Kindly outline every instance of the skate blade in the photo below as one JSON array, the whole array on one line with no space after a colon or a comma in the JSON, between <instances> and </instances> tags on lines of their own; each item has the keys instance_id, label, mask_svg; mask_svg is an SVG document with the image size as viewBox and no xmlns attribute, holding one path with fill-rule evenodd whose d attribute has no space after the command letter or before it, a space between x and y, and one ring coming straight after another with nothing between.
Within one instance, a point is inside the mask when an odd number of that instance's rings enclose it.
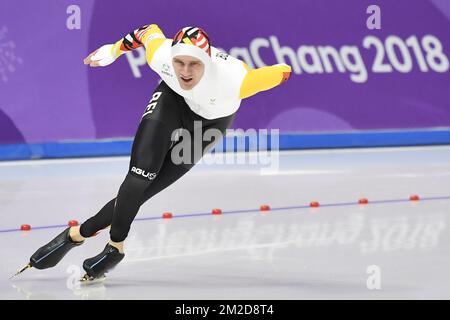
<instances>
[{"instance_id":1,"label":"skate blade","mask_svg":"<svg viewBox=\"0 0 450 320\"><path fill-rule=\"evenodd\" d=\"M100 283L103 283L106 278L105 276L97 277L92 277L87 274L86 274L78 281L83 285L92 285Z\"/></svg>"},{"instance_id":2,"label":"skate blade","mask_svg":"<svg viewBox=\"0 0 450 320\"><path fill-rule=\"evenodd\" d=\"M15 273L17 274L15 274L8 279L10 280L14 278L25 271L26 270L30 268L32 268L32 267L31 263L28 263L25 267L20 270Z\"/></svg>"}]
</instances>

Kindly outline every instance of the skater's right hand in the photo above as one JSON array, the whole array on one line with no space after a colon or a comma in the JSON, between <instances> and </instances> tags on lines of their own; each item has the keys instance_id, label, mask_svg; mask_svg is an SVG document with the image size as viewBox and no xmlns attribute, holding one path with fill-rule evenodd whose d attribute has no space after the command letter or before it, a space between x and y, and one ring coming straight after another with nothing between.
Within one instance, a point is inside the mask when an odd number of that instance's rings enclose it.
<instances>
[{"instance_id":1,"label":"skater's right hand","mask_svg":"<svg viewBox=\"0 0 450 320\"><path fill-rule=\"evenodd\" d=\"M114 62L117 58L114 54L112 48L113 50L113 44L106 44L108 45L104 45L98 49L88 55L83 61L85 65L90 65L91 67L106 66Z\"/></svg>"}]
</instances>

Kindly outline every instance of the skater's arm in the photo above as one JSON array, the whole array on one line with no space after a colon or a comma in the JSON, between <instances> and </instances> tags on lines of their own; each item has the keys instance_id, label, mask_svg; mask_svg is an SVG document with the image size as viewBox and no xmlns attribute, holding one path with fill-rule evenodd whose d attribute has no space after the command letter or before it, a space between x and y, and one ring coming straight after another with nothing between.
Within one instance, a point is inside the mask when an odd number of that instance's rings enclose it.
<instances>
[{"instance_id":1,"label":"skater's arm","mask_svg":"<svg viewBox=\"0 0 450 320\"><path fill-rule=\"evenodd\" d=\"M93 67L109 65L117 59L121 55L127 52L141 47L145 47L147 60L149 64L156 50L166 39L160 28L155 24L149 24L151 25L146 25L131 32L114 44L108 44L103 46L91 53L88 57L84 59L84 63Z\"/></svg>"},{"instance_id":2,"label":"skater's arm","mask_svg":"<svg viewBox=\"0 0 450 320\"><path fill-rule=\"evenodd\" d=\"M275 87L288 80L290 76L291 72L291 66L284 64L279 64L260 68L256 69L251 69L244 63L245 68L247 69L247 73L242 83L240 90L240 99L244 99L254 95L259 92L263 91L268 90Z\"/></svg>"},{"instance_id":3,"label":"skater's arm","mask_svg":"<svg viewBox=\"0 0 450 320\"><path fill-rule=\"evenodd\" d=\"M135 49L144 46L146 50L146 54L148 62L150 63L152 57L157 48L167 39L157 24L150 24L137 29L131 32L121 39L114 44L112 49L115 56L119 56L124 53Z\"/></svg>"}]
</instances>

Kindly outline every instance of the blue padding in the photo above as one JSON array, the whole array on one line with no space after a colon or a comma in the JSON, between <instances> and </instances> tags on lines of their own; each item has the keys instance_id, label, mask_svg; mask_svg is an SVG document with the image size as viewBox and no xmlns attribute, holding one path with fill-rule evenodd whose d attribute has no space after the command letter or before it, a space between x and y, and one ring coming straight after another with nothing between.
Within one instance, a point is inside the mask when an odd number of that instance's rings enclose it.
<instances>
[{"instance_id":1,"label":"blue padding","mask_svg":"<svg viewBox=\"0 0 450 320\"><path fill-rule=\"evenodd\" d=\"M414 145L431 145L450 144L450 130L429 130L425 131L399 131L361 132L343 133L325 134L280 134L280 149L304 149L327 148L369 147L413 146Z\"/></svg>"},{"instance_id":2,"label":"blue padding","mask_svg":"<svg viewBox=\"0 0 450 320\"><path fill-rule=\"evenodd\" d=\"M300 149L366 147L380 147L426 145L437 145L450 144L450 130L399 131L356 132L342 133L320 133L316 134L306 133L283 133L279 135L279 150ZM53 142L30 144L18 144L0 145L0 160L12 160L58 158L85 157L118 156L129 155L131 151L132 139L124 140L103 140L83 141ZM231 151L256 150L256 146L248 140L242 145L237 144L235 137L227 137L222 150ZM267 146L270 150L270 143L273 138L269 136Z\"/></svg>"}]
</instances>

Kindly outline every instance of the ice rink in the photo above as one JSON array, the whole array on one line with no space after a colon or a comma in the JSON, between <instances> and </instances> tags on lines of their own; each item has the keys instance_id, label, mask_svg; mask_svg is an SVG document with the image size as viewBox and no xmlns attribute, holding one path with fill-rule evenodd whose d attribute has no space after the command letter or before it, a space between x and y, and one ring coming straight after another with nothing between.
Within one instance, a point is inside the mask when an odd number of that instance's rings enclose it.
<instances>
[{"instance_id":1,"label":"ice rink","mask_svg":"<svg viewBox=\"0 0 450 320\"><path fill-rule=\"evenodd\" d=\"M450 299L450 232L447 225L450 219L450 146L393 148L286 151L280 153L278 170L267 170L257 165L199 165L176 183L146 203L141 209L125 244L125 258L103 284L80 287L76 280L84 274L82 267L83 260L100 252L108 241L108 229L71 252L53 269L27 271L13 280L8 278L26 264L32 253L62 231L69 220L75 219L82 222L115 196L128 168L128 157L0 162L0 238L1 244L0 299ZM173 219L161 219L162 212L173 212ZM32 231L17 230L24 223L32 225ZM222 216L210 215L213 208L222 208ZM258 210L264 203L273 209L264 213ZM368 205L357 204L362 196L370 200ZM421 201L409 201L412 194L420 195ZM318 201L321 207L309 208L310 201Z\"/></svg>"}]
</instances>

